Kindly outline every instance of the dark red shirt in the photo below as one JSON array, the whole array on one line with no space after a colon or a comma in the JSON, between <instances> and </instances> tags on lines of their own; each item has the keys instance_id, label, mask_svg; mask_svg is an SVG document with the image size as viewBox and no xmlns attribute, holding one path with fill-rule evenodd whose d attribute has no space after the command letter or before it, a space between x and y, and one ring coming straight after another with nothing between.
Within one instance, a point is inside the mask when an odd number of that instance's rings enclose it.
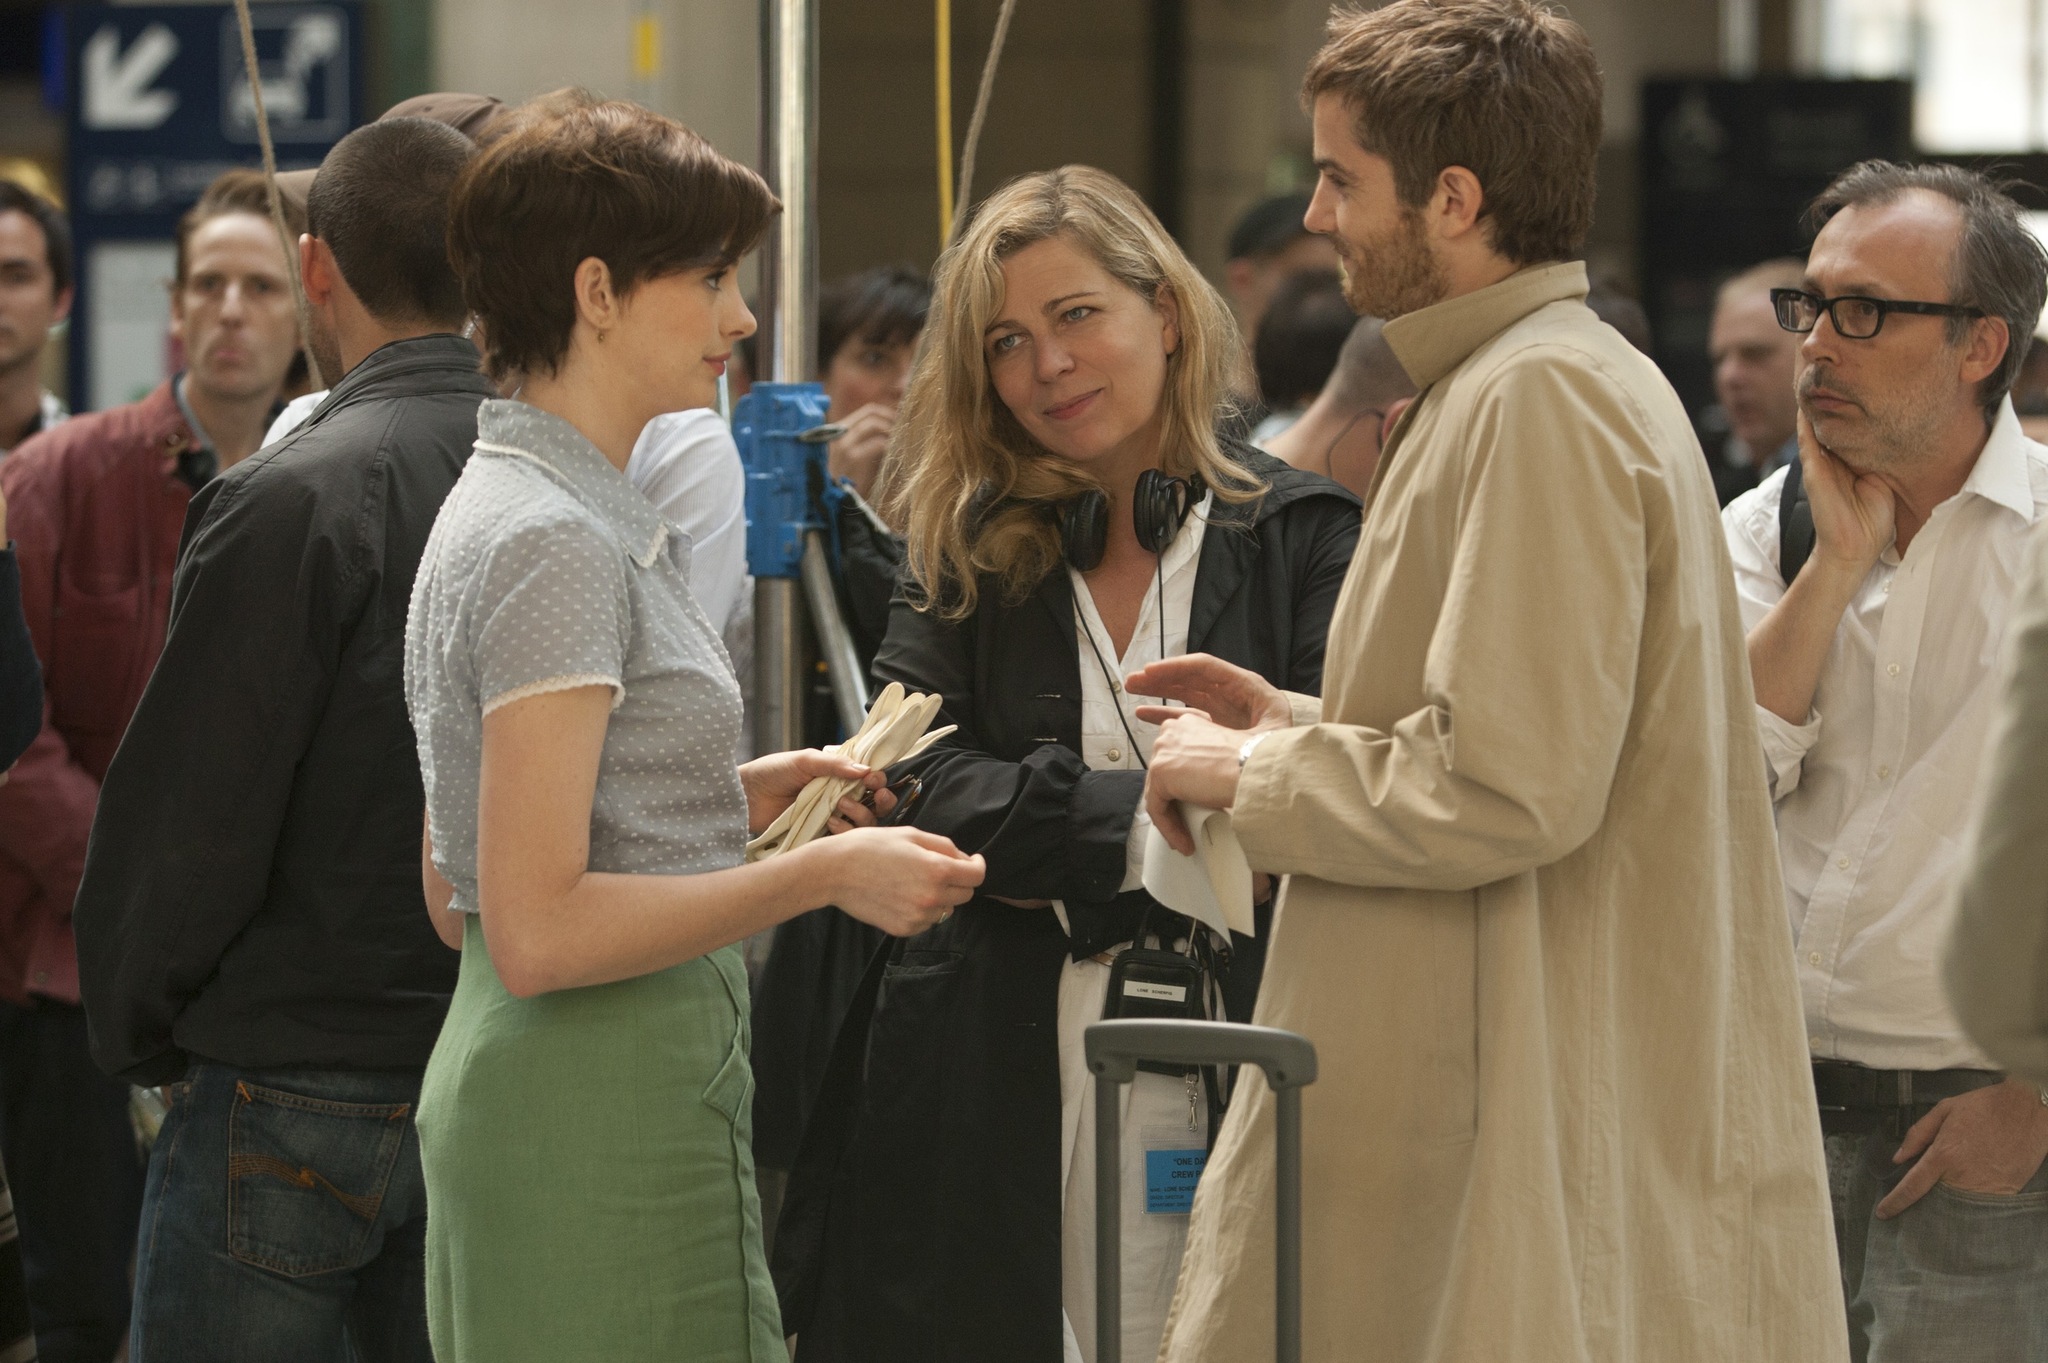
<instances>
[{"instance_id":1,"label":"dark red shirt","mask_svg":"<svg viewBox=\"0 0 2048 1363\"><path fill-rule=\"evenodd\" d=\"M26 440L0 463L9 532L17 544L25 619L44 669L45 709L42 729L0 790L0 998L21 1005L38 995L76 1004L80 997L71 915L102 780L164 644L174 568L191 488L179 472L179 458L196 445L168 381L137 403L79 416Z\"/></svg>"}]
</instances>

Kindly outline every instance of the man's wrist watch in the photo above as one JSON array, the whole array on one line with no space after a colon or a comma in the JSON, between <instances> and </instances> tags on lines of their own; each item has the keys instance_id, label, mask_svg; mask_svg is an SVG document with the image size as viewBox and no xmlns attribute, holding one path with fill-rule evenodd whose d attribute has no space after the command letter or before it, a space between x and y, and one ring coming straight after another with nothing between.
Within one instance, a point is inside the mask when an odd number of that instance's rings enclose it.
<instances>
[{"instance_id":1,"label":"man's wrist watch","mask_svg":"<svg viewBox=\"0 0 2048 1363\"><path fill-rule=\"evenodd\" d=\"M1254 749L1271 734L1273 730L1266 730L1253 735L1240 746L1238 753L1238 770L1242 771Z\"/></svg>"}]
</instances>

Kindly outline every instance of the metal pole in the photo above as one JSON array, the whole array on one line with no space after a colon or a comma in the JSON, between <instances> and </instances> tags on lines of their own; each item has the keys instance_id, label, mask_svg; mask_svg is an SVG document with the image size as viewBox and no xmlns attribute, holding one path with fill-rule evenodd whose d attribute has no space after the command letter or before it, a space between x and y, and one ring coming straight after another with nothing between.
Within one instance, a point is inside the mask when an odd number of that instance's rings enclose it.
<instances>
[{"instance_id":1,"label":"metal pole","mask_svg":"<svg viewBox=\"0 0 2048 1363\"><path fill-rule=\"evenodd\" d=\"M807 606L818 633L841 726L848 736L858 733L865 722L868 704L864 675L853 640L840 612L823 533L815 530L806 535L801 567Z\"/></svg>"},{"instance_id":2,"label":"metal pole","mask_svg":"<svg viewBox=\"0 0 2048 1363\"><path fill-rule=\"evenodd\" d=\"M811 377L815 339L816 256L817 0L764 0L764 154L768 183L783 203L765 242L763 260L764 303L759 350L763 360L762 377L774 382L801 382Z\"/></svg>"},{"instance_id":3,"label":"metal pole","mask_svg":"<svg viewBox=\"0 0 2048 1363\"><path fill-rule=\"evenodd\" d=\"M1302 1253L1301 1234L1301 1088L1289 1087L1276 1090L1276 1358L1282 1363L1299 1363L1302 1347L1301 1286Z\"/></svg>"},{"instance_id":4,"label":"metal pole","mask_svg":"<svg viewBox=\"0 0 2048 1363\"><path fill-rule=\"evenodd\" d=\"M767 181L784 206L770 228L763 255L763 309L758 350L764 379L780 383L806 380L815 333L816 0L763 0L763 159ZM763 754L798 748L802 743L803 683L798 584L796 579L760 577L756 585L755 750Z\"/></svg>"},{"instance_id":5,"label":"metal pole","mask_svg":"<svg viewBox=\"0 0 2048 1363\"><path fill-rule=\"evenodd\" d=\"M1123 1080L1099 1072L1095 1081L1095 1130L1097 1253L1096 1273L1097 1317L1096 1363L1121 1363L1121 1275L1120 1252L1121 1213L1119 1101Z\"/></svg>"}]
</instances>

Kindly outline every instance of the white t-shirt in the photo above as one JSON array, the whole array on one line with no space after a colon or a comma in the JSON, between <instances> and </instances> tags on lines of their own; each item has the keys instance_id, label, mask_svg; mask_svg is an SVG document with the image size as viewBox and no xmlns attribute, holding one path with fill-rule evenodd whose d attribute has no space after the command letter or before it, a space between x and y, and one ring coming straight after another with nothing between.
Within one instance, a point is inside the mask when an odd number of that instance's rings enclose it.
<instances>
[{"instance_id":1,"label":"white t-shirt","mask_svg":"<svg viewBox=\"0 0 2048 1363\"><path fill-rule=\"evenodd\" d=\"M692 547L691 585L701 607L730 643L748 583L745 549L745 473L730 429L714 410L706 408L661 415L649 422L636 443L625 471L627 478L665 518L688 534Z\"/></svg>"}]
</instances>

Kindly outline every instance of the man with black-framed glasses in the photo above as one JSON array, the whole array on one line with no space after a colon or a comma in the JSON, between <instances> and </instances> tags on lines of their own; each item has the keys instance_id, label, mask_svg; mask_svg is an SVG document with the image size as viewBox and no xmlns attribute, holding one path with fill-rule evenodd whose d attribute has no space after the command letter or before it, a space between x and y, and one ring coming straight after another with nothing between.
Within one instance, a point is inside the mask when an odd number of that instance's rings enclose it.
<instances>
[{"instance_id":1,"label":"man with black-framed glasses","mask_svg":"<svg viewBox=\"0 0 2048 1363\"><path fill-rule=\"evenodd\" d=\"M1996 665L2025 541L2048 507L2048 451L2022 434L2007 396L2048 292L2048 257L2021 223L2015 203L1984 177L1954 167L1867 162L1844 173L1813 205L1818 232L1801 285L1771 290L1779 325L1800 336L1798 462L1732 503L1723 515L1743 606L1836 1213L1853 1357L1873 1363L1959 1363L2041 1357L2048 1347L2048 1102L2036 1086L2003 1076L1963 1033L1945 999L1939 967L1996 692Z\"/></svg>"}]
</instances>

